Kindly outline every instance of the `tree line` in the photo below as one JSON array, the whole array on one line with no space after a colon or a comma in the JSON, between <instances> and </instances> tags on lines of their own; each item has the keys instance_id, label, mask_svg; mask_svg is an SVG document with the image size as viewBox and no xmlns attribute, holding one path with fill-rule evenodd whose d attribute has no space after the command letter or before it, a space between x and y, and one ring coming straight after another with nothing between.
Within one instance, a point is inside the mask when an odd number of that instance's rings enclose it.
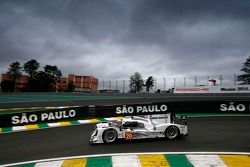
<instances>
[{"instance_id":1,"label":"tree line","mask_svg":"<svg viewBox=\"0 0 250 167\"><path fill-rule=\"evenodd\" d=\"M144 81L142 76L139 72L135 72L134 74L130 76L130 83L129 85L130 89L130 93L140 93L142 92L144 87L145 87L146 92L150 93L149 92L151 88L152 89L154 87L155 83L155 79L151 76L149 77L145 80Z\"/></svg>"},{"instance_id":2,"label":"tree line","mask_svg":"<svg viewBox=\"0 0 250 167\"><path fill-rule=\"evenodd\" d=\"M155 83L155 79L151 76L144 80L143 79L142 75L138 72L137 72L130 76L130 92L133 93L139 93L143 91L144 87L145 87L146 92L148 92L154 87ZM250 84L250 55L243 64L241 70L244 73L240 75L237 78L238 81L242 81L239 84L241 85ZM158 88L157 93L160 93L160 91Z\"/></svg>"},{"instance_id":3,"label":"tree line","mask_svg":"<svg viewBox=\"0 0 250 167\"><path fill-rule=\"evenodd\" d=\"M1 83L1 87L2 91L6 92L10 91L16 91L17 81L22 75L23 71L24 72L28 75L28 84L24 87L23 87L21 91L41 92L45 92L52 91L55 87L59 81L62 74L61 70L56 66L50 65L45 65L41 71L38 70L40 66L40 63L33 59L28 61L22 65L17 61L12 63L9 67L7 73L8 77L12 80L3 80Z\"/></svg>"},{"instance_id":4,"label":"tree line","mask_svg":"<svg viewBox=\"0 0 250 167\"><path fill-rule=\"evenodd\" d=\"M1 87L2 91L16 91L16 85L18 78L20 78L24 71L28 76L28 82L27 86L23 88L24 89L20 91L43 92L54 91L55 87L59 81L62 74L61 70L57 66L47 65L44 66L42 71L39 71L40 64L36 60L32 59L21 65L18 61L14 62L9 66L7 74L11 80L3 80L1 83ZM134 74L130 76L130 83L129 85L130 89L130 93L141 93L145 87L146 92L150 92L150 91L155 85L155 79L151 76L144 80L142 76L139 72L135 72ZM250 84L250 55L243 64L241 70L243 74L238 76L237 80L242 82L239 84ZM74 91L75 85L72 83L68 83L68 91ZM158 89L157 92L161 92Z\"/></svg>"}]
</instances>

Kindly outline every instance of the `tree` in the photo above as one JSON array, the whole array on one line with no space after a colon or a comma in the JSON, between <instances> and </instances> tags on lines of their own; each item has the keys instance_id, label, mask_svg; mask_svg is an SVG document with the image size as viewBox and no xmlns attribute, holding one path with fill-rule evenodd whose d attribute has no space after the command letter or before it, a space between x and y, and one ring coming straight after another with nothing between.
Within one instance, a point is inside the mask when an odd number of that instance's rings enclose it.
<instances>
[{"instance_id":1,"label":"tree","mask_svg":"<svg viewBox=\"0 0 250 167\"><path fill-rule=\"evenodd\" d=\"M11 63L7 73L12 80L12 81L14 85L14 91L16 91L16 81L22 74L21 69L22 71L22 68L19 62L13 62L12 65Z\"/></svg>"},{"instance_id":2,"label":"tree","mask_svg":"<svg viewBox=\"0 0 250 167\"><path fill-rule=\"evenodd\" d=\"M50 89L50 85L49 76L43 71L38 71L35 75L32 81L31 81L32 83L30 84L35 85L35 88L34 86L33 91L44 92L48 92Z\"/></svg>"},{"instance_id":3,"label":"tree","mask_svg":"<svg viewBox=\"0 0 250 167\"><path fill-rule=\"evenodd\" d=\"M55 84L56 86L56 90L57 88L57 83L59 82L60 78L62 75L61 71L57 68L57 66L46 65L44 68L44 72L48 75L48 81L50 85L51 86Z\"/></svg>"},{"instance_id":4,"label":"tree","mask_svg":"<svg viewBox=\"0 0 250 167\"><path fill-rule=\"evenodd\" d=\"M161 93L161 89L157 89L156 93L160 94Z\"/></svg>"},{"instance_id":5,"label":"tree","mask_svg":"<svg viewBox=\"0 0 250 167\"><path fill-rule=\"evenodd\" d=\"M68 85L68 92L73 92L75 90L75 86L73 82L70 82Z\"/></svg>"},{"instance_id":6,"label":"tree","mask_svg":"<svg viewBox=\"0 0 250 167\"><path fill-rule=\"evenodd\" d=\"M39 64L36 60L33 59L25 63L23 67L25 72L29 75L29 81L28 86L29 84L29 90L34 90L36 85L35 85L31 83L35 83L33 81L34 77L37 73L37 71L40 65Z\"/></svg>"},{"instance_id":7,"label":"tree","mask_svg":"<svg viewBox=\"0 0 250 167\"><path fill-rule=\"evenodd\" d=\"M154 86L154 83L155 79L151 76L149 77L148 78L145 83L146 91L147 92L149 93L150 89Z\"/></svg>"},{"instance_id":8,"label":"tree","mask_svg":"<svg viewBox=\"0 0 250 167\"><path fill-rule=\"evenodd\" d=\"M14 91L14 83L11 81L5 80L1 82L1 88L3 92L10 92Z\"/></svg>"},{"instance_id":9,"label":"tree","mask_svg":"<svg viewBox=\"0 0 250 167\"><path fill-rule=\"evenodd\" d=\"M49 75L50 75L55 78L57 77L61 77L62 75L61 71L57 68L57 66L46 65L44 68L44 72L48 74Z\"/></svg>"},{"instance_id":10,"label":"tree","mask_svg":"<svg viewBox=\"0 0 250 167\"><path fill-rule=\"evenodd\" d=\"M55 66L47 65L44 67L44 71L39 71L35 74L31 84L36 86L35 87L33 90L34 91L39 91L43 92L54 91L57 87L57 83L62 75L61 71Z\"/></svg>"},{"instance_id":11,"label":"tree","mask_svg":"<svg viewBox=\"0 0 250 167\"><path fill-rule=\"evenodd\" d=\"M130 92L133 93L140 93L143 89L144 82L142 78L142 75L138 72L134 73L136 74L130 76L130 86L129 84L130 88Z\"/></svg>"},{"instance_id":12,"label":"tree","mask_svg":"<svg viewBox=\"0 0 250 167\"><path fill-rule=\"evenodd\" d=\"M244 74L238 76L238 80L243 82L240 84L250 84L250 55L243 64L243 66L241 70L242 72L243 70Z\"/></svg>"}]
</instances>

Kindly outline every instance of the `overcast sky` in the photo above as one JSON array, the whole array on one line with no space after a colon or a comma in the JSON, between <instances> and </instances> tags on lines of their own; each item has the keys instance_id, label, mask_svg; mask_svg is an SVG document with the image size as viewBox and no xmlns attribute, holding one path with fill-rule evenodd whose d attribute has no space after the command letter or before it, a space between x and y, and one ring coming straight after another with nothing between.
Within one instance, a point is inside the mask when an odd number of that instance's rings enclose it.
<instances>
[{"instance_id":1,"label":"overcast sky","mask_svg":"<svg viewBox=\"0 0 250 167\"><path fill-rule=\"evenodd\" d=\"M0 0L0 73L5 73L11 63L17 61L24 63L31 59L36 59L43 66L47 64L55 65L62 71L64 76L73 73L77 75L92 75L101 80L126 79L135 72L139 72L146 77L152 75L158 78L165 76L187 76L217 74L230 74L239 73L243 63L250 54L250 0L244 0L15 0Z\"/></svg>"}]
</instances>

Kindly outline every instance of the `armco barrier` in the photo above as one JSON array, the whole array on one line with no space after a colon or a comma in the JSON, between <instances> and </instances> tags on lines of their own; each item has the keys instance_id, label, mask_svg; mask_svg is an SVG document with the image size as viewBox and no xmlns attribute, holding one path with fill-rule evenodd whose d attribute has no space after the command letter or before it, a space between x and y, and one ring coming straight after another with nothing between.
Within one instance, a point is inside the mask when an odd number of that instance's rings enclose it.
<instances>
[{"instance_id":1,"label":"armco barrier","mask_svg":"<svg viewBox=\"0 0 250 167\"><path fill-rule=\"evenodd\" d=\"M117 105L103 106L89 106L71 107L52 109L50 109L39 111L8 114L4 115L0 115L0 127L16 126L30 124L48 122L54 122L68 120L73 120L80 119L112 117L123 116L138 115L142 115L163 114L167 112L178 113L210 113L219 114L223 113L238 114L250 114L250 101L190 101L175 101L173 102L156 103L138 104Z\"/></svg>"}]
</instances>

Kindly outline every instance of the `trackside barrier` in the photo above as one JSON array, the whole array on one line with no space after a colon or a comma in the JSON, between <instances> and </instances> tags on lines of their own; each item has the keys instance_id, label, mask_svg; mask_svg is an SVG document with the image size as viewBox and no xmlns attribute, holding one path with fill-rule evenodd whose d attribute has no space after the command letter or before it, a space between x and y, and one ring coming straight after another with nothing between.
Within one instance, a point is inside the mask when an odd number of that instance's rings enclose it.
<instances>
[{"instance_id":1,"label":"trackside barrier","mask_svg":"<svg viewBox=\"0 0 250 167\"><path fill-rule=\"evenodd\" d=\"M67 107L60 107L53 109L47 109L39 111L25 112L20 113L4 114L0 115L0 127L19 126L30 124L43 123L55 122L62 121L69 121L71 120L82 119L101 118L123 116L138 115L144 115L163 114L168 112L175 113L208 113L219 114L223 113L236 114L250 114L250 100L248 101L190 101L181 101L158 103L134 104L120 105L98 106L89 106Z\"/></svg>"}]
</instances>

